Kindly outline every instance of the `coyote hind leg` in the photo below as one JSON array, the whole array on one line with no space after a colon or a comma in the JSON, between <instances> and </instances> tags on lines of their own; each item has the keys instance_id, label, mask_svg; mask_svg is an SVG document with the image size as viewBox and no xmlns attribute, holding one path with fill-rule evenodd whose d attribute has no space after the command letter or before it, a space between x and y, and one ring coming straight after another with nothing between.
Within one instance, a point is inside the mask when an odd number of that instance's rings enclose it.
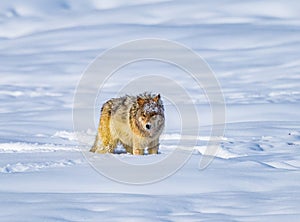
<instances>
[{"instance_id":1,"label":"coyote hind leg","mask_svg":"<svg viewBox=\"0 0 300 222\"><path fill-rule=\"evenodd\" d=\"M91 149L90 148L90 152L94 152L94 154L97 150L98 149L102 148L101 147L101 141L99 137L99 133L97 132L96 138L94 143Z\"/></svg>"},{"instance_id":2,"label":"coyote hind leg","mask_svg":"<svg viewBox=\"0 0 300 222\"><path fill-rule=\"evenodd\" d=\"M112 137L110 128L111 110L112 106L112 102L113 101L109 100L102 106L100 119L99 123L98 130L95 141L93 146L90 150L91 152L102 153L113 153L115 148L116 148L117 142L118 141L113 138Z\"/></svg>"}]
</instances>

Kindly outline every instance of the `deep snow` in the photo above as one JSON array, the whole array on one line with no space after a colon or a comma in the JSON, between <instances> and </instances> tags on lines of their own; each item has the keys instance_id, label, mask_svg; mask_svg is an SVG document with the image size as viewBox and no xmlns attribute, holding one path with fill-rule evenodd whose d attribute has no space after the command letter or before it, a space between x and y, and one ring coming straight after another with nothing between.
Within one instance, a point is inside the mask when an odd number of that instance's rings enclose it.
<instances>
[{"instance_id":1,"label":"deep snow","mask_svg":"<svg viewBox=\"0 0 300 222\"><path fill-rule=\"evenodd\" d=\"M278 0L264 2L256 0L247 2L234 0L210 1L175 1L149 0L141 2L131 1L86 1L64 0L30 1L13 0L0 3L0 155L0 221L155 221L298 221L300 202L300 81L299 69L300 31L299 2ZM83 157L81 150L89 147L77 144L72 121L72 105L77 83L89 63L103 51L125 41L147 37L170 39L184 44L197 52L208 62L220 82L226 101L226 130L217 156L209 167L200 172L198 165L206 146L209 134L209 111L203 95L198 95L197 89L184 78L177 78L194 98L201 123L200 135L191 157L185 166L173 175L157 183L137 186L114 182L96 172ZM164 133L160 155L139 157L123 154L115 156L126 161L155 161L168 155L180 139L176 112L169 103L166 107L167 128ZM147 72L172 72L173 68L165 66L148 68L138 65L129 67L128 71L135 70L133 74ZM108 84L102 99L110 98L122 84L122 79L115 78ZM79 133L88 143L92 144L96 129ZM100 109L101 99L95 109Z\"/></svg>"}]
</instances>

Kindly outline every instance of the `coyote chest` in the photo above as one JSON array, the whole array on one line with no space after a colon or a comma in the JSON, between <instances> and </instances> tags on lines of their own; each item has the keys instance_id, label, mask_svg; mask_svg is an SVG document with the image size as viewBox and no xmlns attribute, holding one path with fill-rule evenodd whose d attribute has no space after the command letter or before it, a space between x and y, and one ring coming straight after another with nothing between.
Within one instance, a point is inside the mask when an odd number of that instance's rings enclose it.
<instances>
[{"instance_id":1,"label":"coyote chest","mask_svg":"<svg viewBox=\"0 0 300 222\"><path fill-rule=\"evenodd\" d=\"M127 152L134 154L144 155L144 149L147 148L149 154L155 154L158 152L159 144L159 138L164 128L164 109L162 101L159 94L158 95L154 95L147 93L136 96L126 96L109 100L102 106L100 119L98 129L98 131L94 145L90 151L100 153L112 153L119 142L123 145Z\"/></svg>"}]
</instances>

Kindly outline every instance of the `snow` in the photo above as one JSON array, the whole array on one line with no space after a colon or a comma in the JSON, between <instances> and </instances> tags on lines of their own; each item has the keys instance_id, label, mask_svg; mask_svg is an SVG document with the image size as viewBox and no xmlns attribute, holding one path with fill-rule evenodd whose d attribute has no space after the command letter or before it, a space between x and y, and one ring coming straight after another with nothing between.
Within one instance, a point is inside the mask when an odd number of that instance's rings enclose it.
<instances>
[{"instance_id":1,"label":"snow","mask_svg":"<svg viewBox=\"0 0 300 222\"><path fill-rule=\"evenodd\" d=\"M143 110L144 108L144 112L149 113L153 112L155 113L159 113L162 108L160 108L155 102L152 102L145 104Z\"/></svg>"},{"instance_id":2,"label":"snow","mask_svg":"<svg viewBox=\"0 0 300 222\"><path fill-rule=\"evenodd\" d=\"M300 202L300 77L299 72L300 30L299 1L294 0L252 1L223 0L219 1L168 1L162 0L132 1L60 0L27 0L0 1L0 102L0 221L284 221L298 221ZM161 93L165 106L166 128L163 133L159 155L149 155L138 157L127 154L115 154L115 158L128 163L141 164L158 162L168 157L178 145L180 140L196 140L191 156L185 165L174 174L158 182L144 185L133 185L115 182L98 173L88 162L85 156L95 137L96 128L78 132L73 131L72 108L77 84L89 63L106 50L125 41L148 37L174 40L185 45L203 57L213 70L222 88L226 102L226 125L225 134L221 139L221 144L214 160L207 168L199 170L199 165L210 137L211 123L210 109L205 96L195 83L180 70L165 64L158 64L150 61L128 65L125 70L120 70L106 83L104 92L95 100L95 128L101 106L104 101L115 96L128 80L140 74L162 75L171 72L174 79L183 86L196 104L200 125L200 135L196 138L189 135L181 135L180 115L172 102ZM157 87L168 89L170 83L157 82ZM107 156L96 155L93 159L101 161ZM142 84L142 91L152 90Z\"/></svg>"}]
</instances>

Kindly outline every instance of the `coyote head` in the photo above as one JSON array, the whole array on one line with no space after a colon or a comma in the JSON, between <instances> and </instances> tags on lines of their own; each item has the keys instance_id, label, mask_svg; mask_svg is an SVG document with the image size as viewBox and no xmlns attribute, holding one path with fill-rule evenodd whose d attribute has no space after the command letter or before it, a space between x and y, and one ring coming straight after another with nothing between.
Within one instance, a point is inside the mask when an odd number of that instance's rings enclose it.
<instances>
[{"instance_id":1,"label":"coyote head","mask_svg":"<svg viewBox=\"0 0 300 222\"><path fill-rule=\"evenodd\" d=\"M137 113L137 119L139 123L139 125L146 134L152 137L155 136L159 136L161 133L164 127L164 109L160 96L160 94L154 96L150 94L144 94L137 97L137 102L138 106Z\"/></svg>"}]
</instances>

